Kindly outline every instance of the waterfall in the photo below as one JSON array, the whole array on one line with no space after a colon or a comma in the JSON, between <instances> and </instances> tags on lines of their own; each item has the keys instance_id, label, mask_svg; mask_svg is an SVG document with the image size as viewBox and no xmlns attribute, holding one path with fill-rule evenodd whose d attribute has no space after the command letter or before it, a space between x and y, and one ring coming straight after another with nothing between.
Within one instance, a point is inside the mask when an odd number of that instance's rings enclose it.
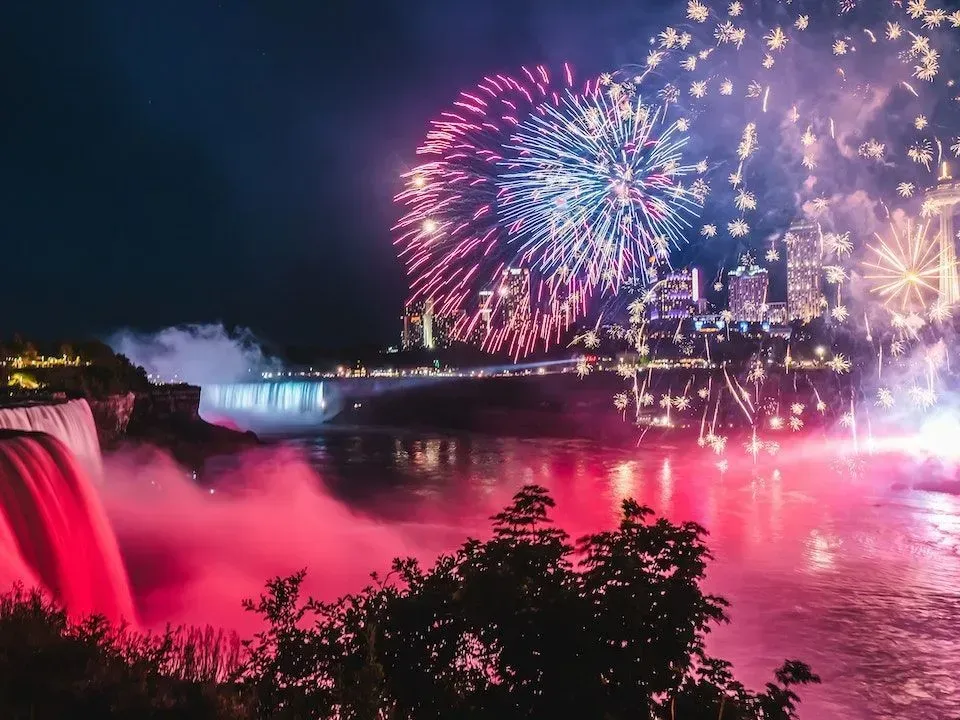
<instances>
[{"instance_id":1,"label":"waterfall","mask_svg":"<svg viewBox=\"0 0 960 720\"><path fill-rule=\"evenodd\" d=\"M321 414L326 410L323 382L271 382L204 386L201 397L201 406L205 409L271 414L279 413L295 415Z\"/></svg>"},{"instance_id":2,"label":"waterfall","mask_svg":"<svg viewBox=\"0 0 960 720\"><path fill-rule=\"evenodd\" d=\"M47 433L64 443L82 464L91 477L98 479L102 477L102 460L97 430L91 410L86 401L81 399L53 405L40 405L0 409L0 429L31 431Z\"/></svg>"},{"instance_id":3,"label":"waterfall","mask_svg":"<svg viewBox=\"0 0 960 720\"><path fill-rule=\"evenodd\" d=\"M29 585L41 585L74 614L100 613L111 619L135 621L133 601L115 536L93 485L66 445L55 437L42 433L0 431L0 578L4 591L14 579Z\"/></svg>"}]
</instances>

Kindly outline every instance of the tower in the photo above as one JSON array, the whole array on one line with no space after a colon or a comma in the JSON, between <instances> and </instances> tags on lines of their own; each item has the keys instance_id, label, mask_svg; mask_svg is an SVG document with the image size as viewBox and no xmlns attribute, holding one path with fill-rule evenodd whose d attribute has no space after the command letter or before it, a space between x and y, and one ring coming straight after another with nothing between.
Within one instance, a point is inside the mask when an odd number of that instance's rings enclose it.
<instances>
[{"instance_id":1,"label":"tower","mask_svg":"<svg viewBox=\"0 0 960 720\"><path fill-rule=\"evenodd\" d=\"M424 349L434 349L436 344L435 331L435 323L434 300L429 297L424 303L423 307L422 322L422 341Z\"/></svg>"},{"instance_id":2,"label":"tower","mask_svg":"<svg viewBox=\"0 0 960 720\"><path fill-rule=\"evenodd\" d=\"M791 225L785 237L785 242L787 249L787 303L786 308L787 320L800 320L807 322L818 316L822 311L820 304L821 291L822 255L818 230L815 225L805 222L798 222Z\"/></svg>"},{"instance_id":3,"label":"tower","mask_svg":"<svg viewBox=\"0 0 960 720\"><path fill-rule=\"evenodd\" d=\"M937 185L927 191L925 199L925 208L939 216L939 292L941 302L950 305L960 302L960 278L958 280L955 236L953 219L955 206L960 203L960 184L953 179L948 163L943 162Z\"/></svg>"}]
</instances>

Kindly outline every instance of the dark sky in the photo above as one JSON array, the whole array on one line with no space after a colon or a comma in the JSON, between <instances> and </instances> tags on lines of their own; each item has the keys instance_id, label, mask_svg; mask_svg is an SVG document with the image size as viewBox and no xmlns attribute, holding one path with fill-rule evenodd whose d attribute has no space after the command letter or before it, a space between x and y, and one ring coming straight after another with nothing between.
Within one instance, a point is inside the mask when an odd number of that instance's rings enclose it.
<instances>
[{"instance_id":1,"label":"dark sky","mask_svg":"<svg viewBox=\"0 0 960 720\"><path fill-rule=\"evenodd\" d=\"M123 326L149 330L180 323L218 321L247 326L273 342L337 346L395 341L405 281L388 232L396 217L391 200L431 117L485 73L514 70L521 64L571 62L582 78L632 56L646 41L644 16L673 4L627 0L394 0L268 0L241 2L234 0L56 0L52 2L8 2L0 12L0 233L3 239L0 334L16 331L42 339L104 334Z\"/></svg>"}]
</instances>

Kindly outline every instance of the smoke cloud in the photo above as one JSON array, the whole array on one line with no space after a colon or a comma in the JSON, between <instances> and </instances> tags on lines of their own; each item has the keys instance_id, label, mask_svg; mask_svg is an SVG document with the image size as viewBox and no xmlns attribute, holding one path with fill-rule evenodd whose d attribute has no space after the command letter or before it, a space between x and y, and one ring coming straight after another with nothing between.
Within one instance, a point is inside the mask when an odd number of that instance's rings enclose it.
<instances>
[{"instance_id":1,"label":"smoke cloud","mask_svg":"<svg viewBox=\"0 0 960 720\"><path fill-rule=\"evenodd\" d=\"M107 341L114 351L125 355L135 364L141 366L151 375L166 381L177 381L200 385L236 382L258 377L262 371L274 369L279 365L278 360L265 356L258 341L249 329L239 329L231 333L221 324L194 324L168 328L152 334L123 330L114 334Z\"/></svg>"}]
</instances>

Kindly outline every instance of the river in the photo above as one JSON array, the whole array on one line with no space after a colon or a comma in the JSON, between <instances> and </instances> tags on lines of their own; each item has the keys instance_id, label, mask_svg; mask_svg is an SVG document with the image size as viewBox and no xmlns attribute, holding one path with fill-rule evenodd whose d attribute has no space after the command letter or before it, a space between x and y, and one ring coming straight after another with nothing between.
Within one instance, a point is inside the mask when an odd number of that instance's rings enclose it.
<instances>
[{"instance_id":1,"label":"river","mask_svg":"<svg viewBox=\"0 0 960 720\"><path fill-rule=\"evenodd\" d=\"M902 488L917 467L884 459L867 465L836 458L809 445L786 449L776 458L745 459L722 472L701 448L658 446L616 450L581 441L343 429L288 441L302 448L331 492L351 507L378 517L383 524L416 524L420 518L441 516L464 536L477 530L524 482L548 486L558 503L556 518L572 535L609 526L616 521L620 500L630 496L675 521L693 520L707 527L715 559L709 570L708 587L730 599L732 624L720 628L709 638L711 651L734 662L738 677L759 688L785 658L799 658L811 664L824 680L822 687L803 690L802 718L960 718L960 556L960 497Z\"/></svg>"}]
</instances>

